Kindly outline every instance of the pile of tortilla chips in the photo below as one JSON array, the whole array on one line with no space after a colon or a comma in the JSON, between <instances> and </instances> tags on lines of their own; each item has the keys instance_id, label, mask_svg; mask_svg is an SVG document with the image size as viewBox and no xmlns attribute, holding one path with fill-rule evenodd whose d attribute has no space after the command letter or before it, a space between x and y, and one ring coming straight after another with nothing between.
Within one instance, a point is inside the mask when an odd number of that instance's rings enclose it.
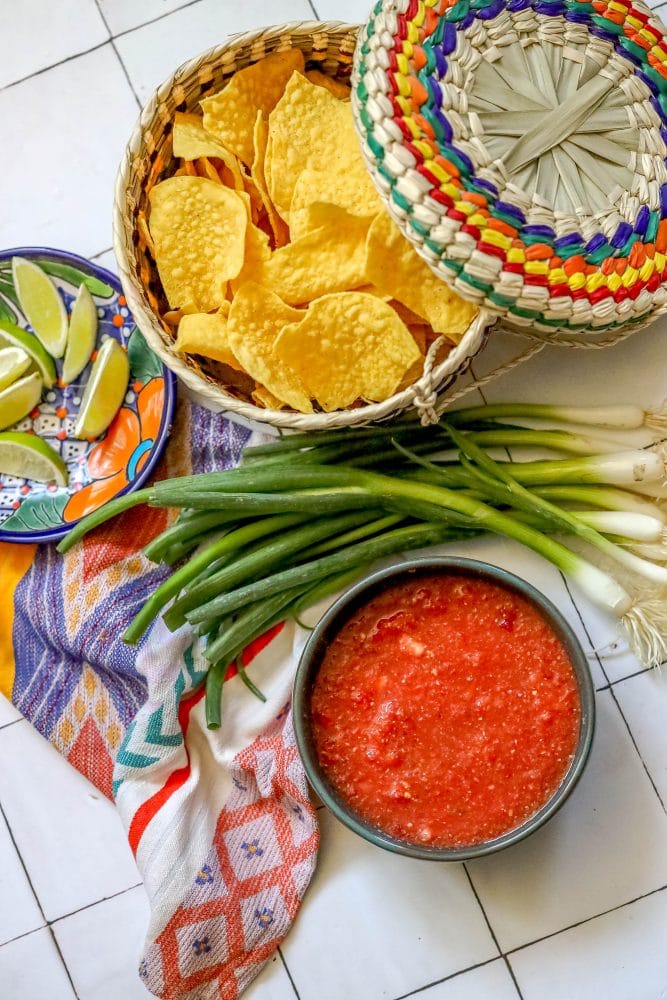
<instances>
[{"instance_id":1,"label":"pile of tortilla chips","mask_svg":"<svg viewBox=\"0 0 667 1000\"><path fill-rule=\"evenodd\" d=\"M302 53L294 49L272 54L236 73L222 91L201 100L202 114L177 113L173 125L173 153L178 169L150 191L150 216L139 223L154 255L169 310L161 317L176 332L176 351L212 360L221 384L267 408L326 412L384 400L419 377L426 351L435 338L445 334L449 350L469 326L477 310L436 278L388 216L365 168L354 128L347 84L306 67Z\"/></svg>"}]
</instances>

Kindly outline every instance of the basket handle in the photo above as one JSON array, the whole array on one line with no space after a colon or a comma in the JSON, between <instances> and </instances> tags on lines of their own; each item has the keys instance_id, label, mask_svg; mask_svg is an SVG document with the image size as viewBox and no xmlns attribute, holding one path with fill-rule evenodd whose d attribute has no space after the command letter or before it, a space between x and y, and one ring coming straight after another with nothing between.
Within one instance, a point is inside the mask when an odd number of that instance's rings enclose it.
<instances>
[{"instance_id":1,"label":"basket handle","mask_svg":"<svg viewBox=\"0 0 667 1000\"><path fill-rule=\"evenodd\" d=\"M437 351L445 337L439 337L430 347L425 360L420 392L414 398L414 405L419 415L422 427L438 422L442 413L454 403L470 392L476 390L511 371L540 352L546 344L545 340L531 340L519 354L483 376L475 377L473 381L451 393L446 393L444 397L439 399L431 377ZM496 329L500 332L504 329L500 326ZM504 330L509 333L514 331Z\"/></svg>"}]
</instances>

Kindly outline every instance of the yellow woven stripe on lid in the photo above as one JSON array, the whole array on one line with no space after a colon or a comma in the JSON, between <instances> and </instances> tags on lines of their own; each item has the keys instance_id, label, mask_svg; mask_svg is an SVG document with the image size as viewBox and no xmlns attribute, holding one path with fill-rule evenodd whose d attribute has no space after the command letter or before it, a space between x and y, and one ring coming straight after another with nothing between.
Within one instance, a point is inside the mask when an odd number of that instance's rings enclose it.
<instances>
[{"instance_id":1,"label":"yellow woven stripe on lid","mask_svg":"<svg viewBox=\"0 0 667 1000\"><path fill-rule=\"evenodd\" d=\"M14 621L14 594L18 584L29 568L37 550L37 546L11 543L0 543L0 692L11 700L15 672L14 651L12 637Z\"/></svg>"}]
</instances>

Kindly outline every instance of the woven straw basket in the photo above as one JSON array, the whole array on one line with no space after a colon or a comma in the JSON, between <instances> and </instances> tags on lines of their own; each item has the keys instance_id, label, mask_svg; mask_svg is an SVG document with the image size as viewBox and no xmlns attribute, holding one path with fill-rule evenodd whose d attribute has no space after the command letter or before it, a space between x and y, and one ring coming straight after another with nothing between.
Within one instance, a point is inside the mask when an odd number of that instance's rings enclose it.
<instances>
[{"instance_id":1,"label":"woven straw basket","mask_svg":"<svg viewBox=\"0 0 667 1000\"><path fill-rule=\"evenodd\" d=\"M667 46L661 21L638 0L379 0L358 37L352 96L356 122L367 164L392 217L435 272L458 292L533 337L582 347L611 344L667 310Z\"/></svg>"},{"instance_id":2,"label":"woven straw basket","mask_svg":"<svg viewBox=\"0 0 667 1000\"><path fill-rule=\"evenodd\" d=\"M329 75L348 80L359 26L340 23L305 22L288 24L238 35L187 63L165 82L148 102L131 137L118 173L114 209L114 248L127 303L150 346L204 405L246 422L307 431L358 425L384 419L414 404L433 419L436 394L444 392L464 372L485 341L487 330L495 318L482 309L458 344L441 364L434 365L428 355L421 379L383 402L343 411L305 415L287 411L267 410L253 405L218 384L204 366L175 352L169 327L159 319L160 309L167 309L154 261L137 219L147 210L150 188L173 172L171 126L176 111L197 111L200 99L222 88L234 72L274 51L297 47L302 50L307 61Z\"/></svg>"}]
</instances>

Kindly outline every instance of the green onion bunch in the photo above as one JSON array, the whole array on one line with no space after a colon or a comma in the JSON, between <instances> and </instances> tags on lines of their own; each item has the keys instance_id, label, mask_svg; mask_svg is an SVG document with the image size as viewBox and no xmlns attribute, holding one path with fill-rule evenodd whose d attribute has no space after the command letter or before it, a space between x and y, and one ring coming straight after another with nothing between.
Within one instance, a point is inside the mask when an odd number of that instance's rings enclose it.
<instances>
[{"instance_id":1,"label":"green onion bunch","mask_svg":"<svg viewBox=\"0 0 667 1000\"><path fill-rule=\"evenodd\" d=\"M206 716L211 729L220 726L222 689L229 667L236 663L241 680L259 697L263 697L246 673L240 656L248 643L282 620L293 617L357 579L377 558L488 533L510 537L539 553L568 575L587 597L622 622L633 650L644 664L652 667L667 659L667 517L663 509L665 465L658 441L646 448L623 448L603 435L605 430L630 431L642 426L660 434L665 419L632 406L593 408L498 404L448 412L437 425L424 428L411 418L359 429L288 435L272 443L247 449L239 469L169 479L112 501L78 523L58 547L64 553L90 530L139 503L181 510L176 521L144 549L148 559L174 567L172 575L155 590L124 634L125 642L136 643L160 614L172 631L188 623L202 638L210 667L206 682ZM545 449L552 457L530 461L496 460L488 449ZM629 572L639 583L630 593L624 581ZM618 566L618 574L604 570L600 564Z\"/></svg>"}]
</instances>

